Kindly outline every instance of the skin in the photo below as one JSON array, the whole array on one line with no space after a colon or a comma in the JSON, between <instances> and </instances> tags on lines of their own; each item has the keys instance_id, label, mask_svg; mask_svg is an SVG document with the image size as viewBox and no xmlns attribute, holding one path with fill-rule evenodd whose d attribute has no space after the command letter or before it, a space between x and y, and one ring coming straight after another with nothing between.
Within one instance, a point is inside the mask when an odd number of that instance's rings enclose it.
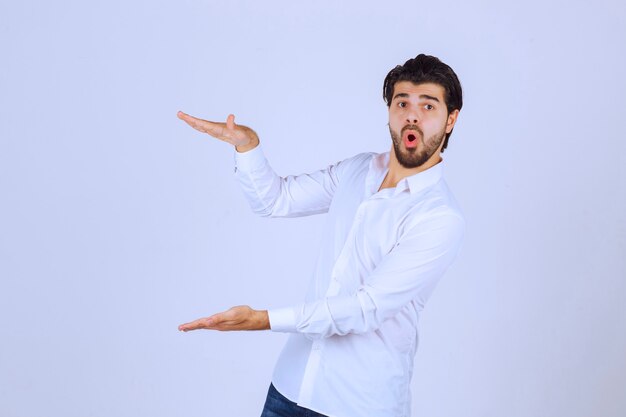
<instances>
[{"instance_id":1,"label":"skin","mask_svg":"<svg viewBox=\"0 0 626 417\"><path fill-rule=\"evenodd\" d=\"M179 325L178 329L184 332L201 329L225 331L246 330L270 330L270 324L267 310L255 310L247 306L235 306L226 311ZM253 130L245 126L234 124L235 115L230 114L227 118L226 123L208 121L191 116L179 111L177 116L196 130L233 145L238 152L246 152L259 145L259 138Z\"/></svg>"},{"instance_id":2,"label":"skin","mask_svg":"<svg viewBox=\"0 0 626 417\"><path fill-rule=\"evenodd\" d=\"M440 85L431 83L415 84L408 81L402 81L395 84L393 97L389 110L389 127L392 140L388 172L379 189L395 187L403 178L419 173L441 162L441 148L446 134L452 131L459 113L458 109L448 114L445 102L445 91ZM248 306L235 306L226 311L180 325L178 329L185 332L193 330L204 329L224 331L251 330L270 330L270 324L267 310L255 310ZM260 142L257 133L248 127L235 124L235 116L230 114L225 122L214 122L194 117L179 111L177 116L193 128L234 146L238 152L246 152L258 146ZM403 137L409 134L416 135L417 141L415 148L406 148ZM419 165L403 164L398 160L423 161Z\"/></svg>"},{"instance_id":3,"label":"skin","mask_svg":"<svg viewBox=\"0 0 626 417\"><path fill-rule=\"evenodd\" d=\"M389 127L392 138L392 143L390 155L389 171L380 188L393 188L404 178L421 172L435 165L441 161L441 148L446 134L452 131L460 111L456 110L448 114L445 102L445 91L443 87L434 83L414 84L408 81L402 81L395 84L391 103L389 107ZM398 151L406 155L415 154L422 154L426 156L425 162L415 167L406 167L400 163L396 154ZM411 133L418 138L417 148L407 149L402 138ZM397 137L400 143L396 146L392 145ZM413 125L414 128L402 129Z\"/></svg>"}]
</instances>

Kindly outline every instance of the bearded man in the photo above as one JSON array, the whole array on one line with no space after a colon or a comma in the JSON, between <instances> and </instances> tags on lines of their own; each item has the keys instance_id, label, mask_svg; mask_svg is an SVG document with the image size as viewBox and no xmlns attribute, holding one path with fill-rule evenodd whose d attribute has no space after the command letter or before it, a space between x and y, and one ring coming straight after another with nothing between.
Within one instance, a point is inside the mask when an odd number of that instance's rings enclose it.
<instances>
[{"instance_id":1,"label":"bearded man","mask_svg":"<svg viewBox=\"0 0 626 417\"><path fill-rule=\"evenodd\" d=\"M462 88L454 71L436 57L422 54L391 70L383 82L383 97L388 107L391 148L386 154L362 153L311 174L281 177L274 172L262 152L257 134L250 128L235 124L233 114L223 123L210 122L179 112L178 117L194 128L231 144L236 148L236 175L254 212L269 217L289 217L328 213L321 250L305 302L267 311L240 306L179 326L179 330L211 329L225 331L248 330L268 330L291 333L276 365L262 416L410 417L410 384L418 339L417 325L420 314L437 283L456 256L462 240L464 221L460 210L443 178L442 157L462 106Z\"/></svg>"}]
</instances>

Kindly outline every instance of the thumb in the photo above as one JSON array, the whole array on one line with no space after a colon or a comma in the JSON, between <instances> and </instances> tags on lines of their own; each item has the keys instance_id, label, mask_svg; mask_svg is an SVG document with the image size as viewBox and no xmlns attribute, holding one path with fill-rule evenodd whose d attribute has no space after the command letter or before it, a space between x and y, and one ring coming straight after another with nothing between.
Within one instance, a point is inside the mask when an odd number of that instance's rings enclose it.
<instances>
[{"instance_id":1,"label":"thumb","mask_svg":"<svg viewBox=\"0 0 626 417\"><path fill-rule=\"evenodd\" d=\"M234 130L235 128L235 124L234 122L235 118L234 114L229 114L229 116L227 118L226 125L228 130Z\"/></svg>"}]
</instances>

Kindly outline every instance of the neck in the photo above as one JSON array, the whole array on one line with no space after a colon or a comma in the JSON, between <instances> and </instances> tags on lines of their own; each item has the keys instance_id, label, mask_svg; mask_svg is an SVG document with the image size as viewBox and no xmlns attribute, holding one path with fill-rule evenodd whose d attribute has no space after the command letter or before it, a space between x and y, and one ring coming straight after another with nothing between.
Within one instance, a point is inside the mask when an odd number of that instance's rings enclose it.
<instances>
[{"instance_id":1,"label":"neck","mask_svg":"<svg viewBox=\"0 0 626 417\"><path fill-rule=\"evenodd\" d=\"M399 182L406 177L411 176L424 171L434 166L442 161L439 151L435 152L424 164L414 168L407 168L403 166L398 162L393 146L392 147L390 152L389 169L387 174L381 185L380 189L397 187L396 186Z\"/></svg>"}]
</instances>

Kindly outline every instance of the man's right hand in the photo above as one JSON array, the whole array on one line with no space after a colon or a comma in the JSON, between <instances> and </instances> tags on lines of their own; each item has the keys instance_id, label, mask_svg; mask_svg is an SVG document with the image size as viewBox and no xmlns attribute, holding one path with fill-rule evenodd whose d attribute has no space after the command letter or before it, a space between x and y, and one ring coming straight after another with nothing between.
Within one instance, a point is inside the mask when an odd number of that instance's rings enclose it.
<instances>
[{"instance_id":1,"label":"man's right hand","mask_svg":"<svg viewBox=\"0 0 626 417\"><path fill-rule=\"evenodd\" d=\"M231 114L227 118L226 123L218 122L212 122L194 117L180 111L176 114L179 118L195 129L201 132L206 133L216 138L231 144L236 147L237 152L245 152L254 148L260 143L257 135L251 128L241 125L234 124L235 115Z\"/></svg>"}]
</instances>

